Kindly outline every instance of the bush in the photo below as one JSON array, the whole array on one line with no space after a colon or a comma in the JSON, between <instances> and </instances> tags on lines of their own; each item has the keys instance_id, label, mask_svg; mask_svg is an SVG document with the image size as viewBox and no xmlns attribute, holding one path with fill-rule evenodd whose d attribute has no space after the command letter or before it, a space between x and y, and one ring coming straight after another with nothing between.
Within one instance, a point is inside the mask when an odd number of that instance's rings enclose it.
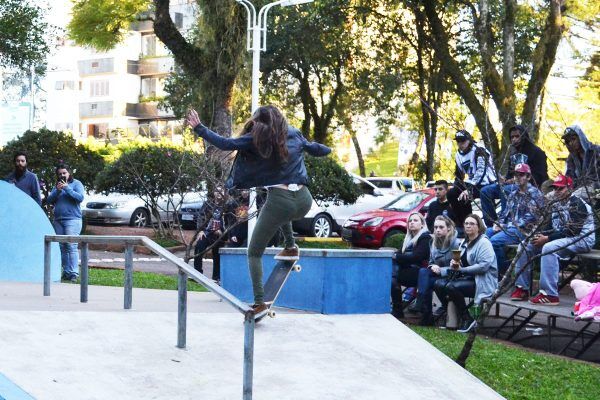
<instances>
[{"instance_id":1,"label":"bush","mask_svg":"<svg viewBox=\"0 0 600 400\"><path fill-rule=\"evenodd\" d=\"M337 205L341 203L346 204L351 204L357 201L360 194L352 178L345 169L338 164L332 157L316 157L306 156L305 161L308 174L310 178L310 189L314 198L318 203L323 202L330 202Z\"/></svg>"},{"instance_id":2,"label":"bush","mask_svg":"<svg viewBox=\"0 0 600 400\"><path fill-rule=\"evenodd\" d=\"M401 249L405 237L405 233L399 233L397 234L391 235L390 237L386 238L383 244L383 247L392 247L397 249Z\"/></svg>"}]
</instances>

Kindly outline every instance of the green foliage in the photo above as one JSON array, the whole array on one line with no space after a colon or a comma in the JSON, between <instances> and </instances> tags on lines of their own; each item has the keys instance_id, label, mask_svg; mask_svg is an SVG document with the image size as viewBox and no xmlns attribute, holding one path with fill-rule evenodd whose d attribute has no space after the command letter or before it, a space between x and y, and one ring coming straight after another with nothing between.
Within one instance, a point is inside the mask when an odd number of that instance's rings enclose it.
<instances>
[{"instance_id":1,"label":"green foliage","mask_svg":"<svg viewBox=\"0 0 600 400\"><path fill-rule=\"evenodd\" d=\"M352 178L345 169L340 166L332 157L316 157L306 156L305 160L308 174L311 180L310 185L310 189L314 199L318 202L330 202L334 204L351 204L355 202L360 194L357 189Z\"/></svg>"},{"instance_id":2,"label":"green foliage","mask_svg":"<svg viewBox=\"0 0 600 400\"><path fill-rule=\"evenodd\" d=\"M395 234L388 237L383 244L383 247L390 247L398 249L401 249L404 241L405 235L404 233L397 233L399 234Z\"/></svg>"},{"instance_id":3,"label":"green foliage","mask_svg":"<svg viewBox=\"0 0 600 400\"><path fill-rule=\"evenodd\" d=\"M547 354L538 354L522 348L507 345L479 337L475 341L473 352L467 363L467 370L504 397L508 399L530 400L567 399L573 400L594 399L598 398L598 388L597 383L600 378L600 368L594 365ZM448 356L454 358L459 354L465 340L465 335L445 330L419 327L410 327L417 333Z\"/></svg>"},{"instance_id":4,"label":"green foliage","mask_svg":"<svg viewBox=\"0 0 600 400\"><path fill-rule=\"evenodd\" d=\"M78 44L92 47L98 50L105 51L112 49L125 38L131 23L135 21L137 16L141 13L150 9L151 0L75 0L73 5L72 14L72 18L68 25L69 36Z\"/></svg>"},{"instance_id":5,"label":"green foliage","mask_svg":"<svg viewBox=\"0 0 600 400\"><path fill-rule=\"evenodd\" d=\"M16 0L0 0L0 66L23 68L34 65L38 74L45 72L46 57L50 49L46 37L51 28L45 21L44 17L46 10L30 1Z\"/></svg>"},{"instance_id":6,"label":"green foliage","mask_svg":"<svg viewBox=\"0 0 600 400\"><path fill-rule=\"evenodd\" d=\"M369 153L365 158L365 170L368 176L372 170L377 176L393 176L397 174L398 151L398 144L396 139L384 144L377 149ZM358 170L354 172L358 174Z\"/></svg>"},{"instance_id":7,"label":"green foliage","mask_svg":"<svg viewBox=\"0 0 600 400\"><path fill-rule=\"evenodd\" d=\"M296 240L297 245L301 248L320 249L348 249L352 247L349 243L345 242L340 238L311 238L299 239Z\"/></svg>"},{"instance_id":8,"label":"green foliage","mask_svg":"<svg viewBox=\"0 0 600 400\"><path fill-rule=\"evenodd\" d=\"M177 290L178 286L178 279L176 275L164 275L156 273L133 271L133 287L137 288L171 290ZM123 287L124 277L124 271L119 269L90 268L89 273L89 284L92 285L104 286ZM208 290L196 282L188 281L188 291L203 292Z\"/></svg>"},{"instance_id":9,"label":"green foliage","mask_svg":"<svg viewBox=\"0 0 600 400\"><path fill-rule=\"evenodd\" d=\"M55 166L62 161L70 166L73 177L81 181L87 190L91 189L97 173L104 168L104 161L101 155L84 145L77 143L71 135L61 132L51 131L44 128L37 131L27 131L21 136L9 142L0 152L0 176L3 176L13 170L13 159L15 152L24 150L27 154L28 168L38 175L41 184L43 194L47 197L56 182Z\"/></svg>"}]
</instances>

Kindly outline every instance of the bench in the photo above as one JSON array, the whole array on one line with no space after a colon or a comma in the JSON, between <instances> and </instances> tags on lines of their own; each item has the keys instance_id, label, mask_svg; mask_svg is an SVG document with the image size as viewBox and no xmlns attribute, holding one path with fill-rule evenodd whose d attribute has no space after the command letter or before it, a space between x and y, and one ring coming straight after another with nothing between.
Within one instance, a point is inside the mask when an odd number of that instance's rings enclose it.
<instances>
[{"instance_id":1,"label":"bench","mask_svg":"<svg viewBox=\"0 0 600 400\"><path fill-rule=\"evenodd\" d=\"M547 330L548 344L547 351L551 353L552 347L552 338L558 336L552 332L566 332L571 339L558 353L560 355L565 354L569 350L575 351L575 358L581 357L600 337L600 323L593 321L574 321L574 323L582 327L576 330L557 327L556 322L557 318L564 318L573 319L572 311L575 300L574 298L561 298L561 305L553 306L545 306L532 304L526 301L511 301L509 297L502 297L497 300L496 304L515 308L515 310L494 332L492 336L497 337L504 330L510 330L505 340L511 340L528 324L537 325L531 321L537 314L542 314L547 316L547 322L545 326ZM581 348L577 349L572 346L581 338ZM496 307L496 317L500 317L499 312L499 307ZM533 337L534 335L523 338L526 339ZM512 322L511 326L508 325Z\"/></svg>"}]
</instances>

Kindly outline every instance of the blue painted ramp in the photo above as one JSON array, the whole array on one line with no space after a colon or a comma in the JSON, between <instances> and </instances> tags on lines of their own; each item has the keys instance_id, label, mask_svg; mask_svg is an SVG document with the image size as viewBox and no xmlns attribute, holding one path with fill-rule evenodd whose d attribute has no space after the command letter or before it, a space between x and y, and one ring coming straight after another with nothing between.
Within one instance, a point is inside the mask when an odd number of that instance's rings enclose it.
<instances>
[{"instance_id":1,"label":"blue painted ramp","mask_svg":"<svg viewBox=\"0 0 600 400\"><path fill-rule=\"evenodd\" d=\"M0 373L0 400L36 400L12 382L5 376Z\"/></svg>"},{"instance_id":2,"label":"blue painted ramp","mask_svg":"<svg viewBox=\"0 0 600 400\"><path fill-rule=\"evenodd\" d=\"M29 196L14 186L4 181L0 181L0 280L9 281L36 282L43 282L44 258L44 235L55 233L52 225L39 205ZM53 281L59 281L61 276L60 251L57 243L52 243L51 276Z\"/></svg>"}]
</instances>

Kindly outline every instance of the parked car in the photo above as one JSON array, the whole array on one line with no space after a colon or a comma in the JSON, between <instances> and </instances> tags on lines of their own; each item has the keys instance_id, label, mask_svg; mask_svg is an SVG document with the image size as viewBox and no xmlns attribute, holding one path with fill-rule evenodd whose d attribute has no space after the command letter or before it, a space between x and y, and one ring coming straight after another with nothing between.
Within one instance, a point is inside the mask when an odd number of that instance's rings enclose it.
<instances>
[{"instance_id":1,"label":"parked car","mask_svg":"<svg viewBox=\"0 0 600 400\"><path fill-rule=\"evenodd\" d=\"M204 204L204 201L198 201L200 202L183 203L179 211L178 218L181 225L184 229L197 229L198 218L200 214L201 209Z\"/></svg>"},{"instance_id":2,"label":"parked car","mask_svg":"<svg viewBox=\"0 0 600 400\"><path fill-rule=\"evenodd\" d=\"M342 239L357 247L376 248L382 247L388 237L407 230L407 220L409 215L414 212L419 212L425 215L427 212L429 204L436 198L432 189L424 189L417 191L404 193L399 196L393 201L378 209L368 211L352 215L344 224L342 230Z\"/></svg>"},{"instance_id":3,"label":"parked car","mask_svg":"<svg viewBox=\"0 0 600 400\"><path fill-rule=\"evenodd\" d=\"M365 179L376 186L384 193L390 193L398 195L403 192L407 192L415 190L415 183L413 178L407 177L366 177Z\"/></svg>"},{"instance_id":4,"label":"parked car","mask_svg":"<svg viewBox=\"0 0 600 400\"><path fill-rule=\"evenodd\" d=\"M137 196L117 193L112 193L107 195L97 194L92 194L84 199L82 206L82 214L87 224L125 224L137 227L144 227L156 222L149 209L141 198ZM193 200L197 201L201 199L201 195L196 193L186 193L182 198L179 196L174 196L174 205L169 205L166 197L159 200L160 213L162 221L172 220L184 201Z\"/></svg>"},{"instance_id":5,"label":"parked car","mask_svg":"<svg viewBox=\"0 0 600 400\"><path fill-rule=\"evenodd\" d=\"M348 205L318 204L314 201L310 210L304 218L298 221L294 221L293 226L296 231L310 236L323 237L331 236L335 232L340 232L342 226L348 217L357 213L381 207L397 197L397 195L386 193L365 179L352 173L351 175L361 194L355 203Z\"/></svg>"}]
</instances>

